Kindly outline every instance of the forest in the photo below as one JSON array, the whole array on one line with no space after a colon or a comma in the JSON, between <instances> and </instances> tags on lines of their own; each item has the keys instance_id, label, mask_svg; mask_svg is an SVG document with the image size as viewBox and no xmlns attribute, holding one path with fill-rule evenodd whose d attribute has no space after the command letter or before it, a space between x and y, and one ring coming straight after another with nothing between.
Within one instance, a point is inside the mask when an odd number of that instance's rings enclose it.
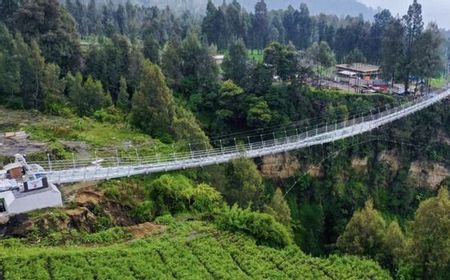
<instances>
[{"instance_id":1,"label":"forest","mask_svg":"<svg viewBox=\"0 0 450 280\"><path fill-rule=\"evenodd\" d=\"M447 83L450 42L449 32L422 20L422 4L413 0L404 16L395 16L388 10L378 11L373 17L312 14L306 4L273 10L261 0L248 12L237 0L205 3L204 14L177 11L128 1L34 0L0 0L0 113L31 112L51 123L37 122L24 128L36 139L49 142L50 150L28 157L44 161L47 153L56 159L70 159L72 151L62 146L60 141L83 140L96 150L128 141L144 142L151 138L154 147L140 152L168 151L215 147L225 141L236 144L273 132L282 133L288 129L303 128L318 122L331 124L408 100L421 93L440 89ZM160 279L232 279L244 272L248 279L256 277L255 265L268 260L267 267L258 269L269 278L297 278L299 274L312 279L340 278L369 279L445 279L450 271L450 199L448 189L450 181L450 113L447 101L426 111L366 135L275 157L274 163L267 159L240 159L221 166L102 183L95 187L108 198L108 203L86 207L96 218L94 225L61 232L51 228L69 217L58 210L34 214L33 220L50 219L49 224L32 227L30 236L22 240L8 239L0 241L0 248L23 248L43 273L42 279L67 279L62 269L79 273L78 269L89 266L94 279L111 279L108 272L100 253L76 247L67 252L54 248L48 253L38 246L71 246L99 244L108 245L107 254L120 255L130 264L117 279L139 279L142 264L132 259L135 252L155 261L152 273L160 273ZM404 84L406 94L402 96L381 93L357 94L325 87L332 69L339 63L367 63L381 66L383 80L390 84ZM170 226L170 238L164 235L144 245L157 250L157 256L139 248L141 240L131 246L133 250L122 254L120 245L113 244L128 238L106 209L116 203L133 223L159 222ZM32 275L15 275L14 268L26 260L14 254L0 253L0 279L32 279ZM189 266L165 276L167 266L194 258L191 278L187 277ZM421 186L423 173L432 172L422 166L433 166L441 180L431 186ZM230 275L218 270L217 258L228 259ZM186 244L177 239L192 232L205 235ZM176 239L182 251L178 255L170 250L169 239ZM78 267L63 267L60 256L80 263ZM242 253L230 239L244 243ZM221 247L209 257L203 251L216 249L219 242ZM300 263L307 267L304 272L293 267ZM93 263L98 263L100 274L96 275ZM410 174L418 169L417 180ZM296 260L285 261L291 253ZM350 266L359 267L351 275ZM222 55L223 63L217 63L217 57ZM256 260L244 261L253 255Z\"/></svg>"}]
</instances>

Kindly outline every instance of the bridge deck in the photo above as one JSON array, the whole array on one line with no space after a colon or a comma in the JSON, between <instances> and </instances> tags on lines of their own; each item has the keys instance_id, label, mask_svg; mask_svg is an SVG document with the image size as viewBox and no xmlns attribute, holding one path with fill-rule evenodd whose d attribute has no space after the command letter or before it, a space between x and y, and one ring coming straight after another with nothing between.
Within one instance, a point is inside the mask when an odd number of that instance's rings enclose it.
<instances>
[{"instance_id":1,"label":"bridge deck","mask_svg":"<svg viewBox=\"0 0 450 280\"><path fill-rule=\"evenodd\" d=\"M272 140L218 148L179 154L162 158L142 159L131 162L121 162L114 158L104 160L101 164L94 166L88 161L75 163L71 166L66 162L52 162L52 170L44 173L52 183L72 183L86 181L98 181L144 174L163 172L193 168L225 163L240 157L253 158L301 149L307 147L333 142L365 133L424 109L450 96L450 90L446 90L440 93L427 95L396 107L374 114L345 121L334 125L317 128L303 133Z\"/></svg>"}]
</instances>

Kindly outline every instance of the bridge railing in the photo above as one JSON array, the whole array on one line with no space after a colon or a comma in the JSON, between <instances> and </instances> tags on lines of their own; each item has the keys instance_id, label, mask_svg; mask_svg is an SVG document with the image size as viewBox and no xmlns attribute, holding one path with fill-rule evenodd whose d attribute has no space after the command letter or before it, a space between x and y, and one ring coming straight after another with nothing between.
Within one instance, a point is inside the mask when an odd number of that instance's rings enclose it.
<instances>
[{"instance_id":1,"label":"bridge railing","mask_svg":"<svg viewBox=\"0 0 450 280\"><path fill-rule=\"evenodd\" d=\"M208 162L216 161L221 162L241 156L253 157L270 154L271 151L275 152L286 151L296 148L334 141L368 131L382 124L387 123L408 115L420 109L425 108L450 95L449 90L439 94L425 96L406 102L401 105L371 114L359 116L351 119L322 126L307 130L301 133L297 130L286 131L285 136L268 140L235 144L208 149L198 150L168 154L156 154L151 156L121 157L115 157L95 158L80 160L75 159L54 161L50 159L45 162L37 162L50 174L60 171L68 171L59 175L59 179L63 176L72 176L76 178L94 176L113 177L126 174L127 168L130 175L134 172L140 172L132 169L140 167L146 169L154 168L156 170L172 170L181 169L187 166L201 166L201 161ZM103 170L100 176L92 170ZM103 174L111 170L111 174Z\"/></svg>"}]
</instances>

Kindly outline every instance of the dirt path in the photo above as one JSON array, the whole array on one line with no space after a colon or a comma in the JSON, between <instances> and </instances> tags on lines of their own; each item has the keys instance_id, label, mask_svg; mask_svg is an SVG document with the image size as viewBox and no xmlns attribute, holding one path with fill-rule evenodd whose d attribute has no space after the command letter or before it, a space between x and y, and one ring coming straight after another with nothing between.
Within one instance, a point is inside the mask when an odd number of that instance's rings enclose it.
<instances>
[{"instance_id":1,"label":"dirt path","mask_svg":"<svg viewBox=\"0 0 450 280\"><path fill-rule=\"evenodd\" d=\"M16 154L21 154L25 155L43 151L47 150L47 144L45 143L35 141L31 141L28 136L25 132L16 132L12 133L0 133L0 156L8 157L12 157Z\"/></svg>"}]
</instances>

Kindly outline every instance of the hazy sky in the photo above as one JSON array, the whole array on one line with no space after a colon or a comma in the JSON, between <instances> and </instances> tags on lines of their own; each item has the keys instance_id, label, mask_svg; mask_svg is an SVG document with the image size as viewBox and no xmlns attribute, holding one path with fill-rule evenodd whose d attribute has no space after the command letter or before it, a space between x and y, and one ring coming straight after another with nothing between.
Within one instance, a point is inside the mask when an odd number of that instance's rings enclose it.
<instances>
[{"instance_id":1,"label":"hazy sky","mask_svg":"<svg viewBox=\"0 0 450 280\"><path fill-rule=\"evenodd\" d=\"M437 23L441 27L445 28L450 29L450 0L419 0L419 3L421 3L423 8L424 19L426 22L433 21ZM393 14L398 14L403 15L407 12L408 7L412 2L412 0L357 0L360 2L365 4L376 8L379 7L386 8L390 9Z\"/></svg>"}]
</instances>

